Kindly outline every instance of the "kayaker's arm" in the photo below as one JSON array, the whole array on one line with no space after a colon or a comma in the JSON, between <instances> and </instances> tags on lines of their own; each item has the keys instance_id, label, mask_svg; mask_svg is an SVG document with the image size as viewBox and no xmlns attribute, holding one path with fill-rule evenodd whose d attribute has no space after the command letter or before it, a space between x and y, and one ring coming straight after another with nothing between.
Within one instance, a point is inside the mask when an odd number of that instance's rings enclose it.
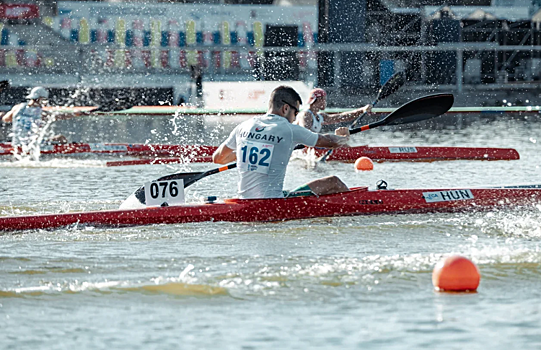
<instances>
[{"instance_id":1,"label":"kayaker's arm","mask_svg":"<svg viewBox=\"0 0 541 350\"><path fill-rule=\"evenodd\" d=\"M16 113L22 108L23 104L19 104L15 106L2 117L2 121L5 123L9 123L13 122L13 117L15 113Z\"/></svg>"},{"instance_id":2,"label":"kayaker's arm","mask_svg":"<svg viewBox=\"0 0 541 350\"><path fill-rule=\"evenodd\" d=\"M236 161L236 153L232 150L223 144L213 153L212 158L214 163L220 164L224 164Z\"/></svg>"},{"instance_id":3,"label":"kayaker's arm","mask_svg":"<svg viewBox=\"0 0 541 350\"><path fill-rule=\"evenodd\" d=\"M352 121L362 114L366 113L370 113L373 105L369 104L365 106L351 111L335 114L330 114L322 113L324 120L323 124L327 125L328 124L334 124L343 122Z\"/></svg>"},{"instance_id":4,"label":"kayaker's arm","mask_svg":"<svg viewBox=\"0 0 541 350\"><path fill-rule=\"evenodd\" d=\"M50 111L44 111L43 115L43 119L56 121L57 120L65 120L85 115L90 115L90 113L83 112L77 111L79 112L69 113L63 113L56 111L52 110L54 111L48 110Z\"/></svg>"},{"instance_id":5,"label":"kayaker's arm","mask_svg":"<svg viewBox=\"0 0 541 350\"><path fill-rule=\"evenodd\" d=\"M296 122L292 123L303 127L309 130L311 130L313 125L313 119L311 115L310 115L305 111L301 111L297 116L295 121Z\"/></svg>"},{"instance_id":6,"label":"kayaker's arm","mask_svg":"<svg viewBox=\"0 0 541 350\"><path fill-rule=\"evenodd\" d=\"M11 123L13 120L13 110L11 110L5 114L2 118L2 121L5 123Z\"/></svg>"},{"instance_id":7,"label":"kayaker's arm","mask_svg":"<svg viewBox=\"0 0 541 350\"><path fill-rule=\"evenodd\" d=\"M315 146L325 148L336 148L346 146L350 136L348 128L342 127L335 130L335 135L329 134L319 134L318 140Z\"/></svg>"}]
</instances>

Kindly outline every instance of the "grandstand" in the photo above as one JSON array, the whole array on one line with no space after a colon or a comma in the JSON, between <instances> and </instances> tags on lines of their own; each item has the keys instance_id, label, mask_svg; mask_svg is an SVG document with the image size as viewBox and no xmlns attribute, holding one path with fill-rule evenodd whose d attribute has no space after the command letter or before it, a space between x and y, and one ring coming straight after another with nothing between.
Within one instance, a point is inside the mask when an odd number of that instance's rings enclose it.
<instances>
[{"instance_id":1,"label":"grandstand","mask_svg":"<svg viewBox=\"0 0 541 350\"><path fill-rule=\"evenodd\" d=\"M287 78L317 85L318 55L323 51L330 52L339 62L343 52L355 52L362 58L364 69L354 89L340 80L340 66L334 67L335 81L329 88L337 100L344 101L344 94L368 95L395 70L403 69L407 71L413 90L452 90L466 93L469 89L504 90L510 87L527 91L536 89L541 76L541 13L535 0L495 0L443 1L367 0L366 31L362 33L364 44L319 44L318 31L318 0L281 0L274 3L291 6L270 5L267 1L209 1L164 3L65 1L46 3L19 2L0 5L0 69L12 82L14 86L27 87L39 84L59 88L157 88L172 88L173 94L165 100L177 104L180 95L190 96L190 66L201 66L205 81L249 81ZM268 34L277 30L288 35L285 46L277 49ZM4 97L4 103L15 103L23 92L18 92ZM295 66L287 74L268 70L283 66Z\"/></svg>"}]
</instances>

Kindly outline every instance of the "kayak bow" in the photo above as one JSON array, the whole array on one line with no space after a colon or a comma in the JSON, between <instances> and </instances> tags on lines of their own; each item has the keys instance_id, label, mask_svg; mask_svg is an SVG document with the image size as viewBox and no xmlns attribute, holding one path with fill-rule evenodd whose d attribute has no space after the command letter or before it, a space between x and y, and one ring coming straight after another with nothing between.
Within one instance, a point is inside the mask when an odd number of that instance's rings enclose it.
<instances>
[{"instance_id":1,"label":"kayak bow","mask_svg":"<svg viewBox=\"0 0 541 350\"><path fill-rule=\"evenodd\" d=\"M379 162L388 161L432 161L455 160L517 160L520 158L519 154L515 149L507 148L490 148L468 147L448 147L386 146L376 147L362 146L357 147L341 148L336 149L327 157L327 161L353 162L360 157L364 156ZM326 150L316 150L316 155L323 155Z\"/></svg>"},{"instance_id":2,"label":"kayak bow","mask_svg":"<svg viewBox=\"0 0 541 350\"><path fill-rule=\"evenodd\" d=\"M136 156L210 156L218 148L214 146L194 145L179 145L157 144L141 144L119 143L69 143L67 144L48 144L40 146L40 153L46 155L67 155L88 153L93 154L118 154ZM10 143L0 143L0 155L8 155L12 153L14 149Z\"/></svg>"},{"instance_id":3,"label":"kayak bow","mask_svg":"<svg viewBox=\"0 0 541 350\"><path fill-rule=\"evenodd\" d=\"M78 224L97 226L132 226L156 224L173 224L212 221L247 222L260 222L279 221L325 217L406 213L455 212L493 210L541 204L541 184L530 186L513 186L497 188L423 189L369 190L365 187L352 188L350 192L322 196L270 199L256 199L252 200L230 199L220 203L206 204L185 204L177 206L155 207L140 209L100 211L8 217L0 217L0 231L10 231L40 229L49 229Z\"/></svg>"}]
</instances>

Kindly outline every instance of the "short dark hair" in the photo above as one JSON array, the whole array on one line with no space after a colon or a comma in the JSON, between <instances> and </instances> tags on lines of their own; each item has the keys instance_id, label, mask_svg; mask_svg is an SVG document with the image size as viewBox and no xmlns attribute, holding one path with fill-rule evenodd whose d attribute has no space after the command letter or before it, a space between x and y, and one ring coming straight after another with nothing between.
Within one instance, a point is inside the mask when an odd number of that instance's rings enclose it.
<instances>
[{"instance_id":1,"label":"short dark hair","mask_svg":"<svg viewBox=\"0 0 541 350\"><path fill-rule=\"evenodd\" d=\"M291 86L281 85L274 89L271 93L269 101L269 108L281 108L284 104L288 103L294 106L297 101L302 106L302 100L300 96Z\"/></svg>"}]
</instances>

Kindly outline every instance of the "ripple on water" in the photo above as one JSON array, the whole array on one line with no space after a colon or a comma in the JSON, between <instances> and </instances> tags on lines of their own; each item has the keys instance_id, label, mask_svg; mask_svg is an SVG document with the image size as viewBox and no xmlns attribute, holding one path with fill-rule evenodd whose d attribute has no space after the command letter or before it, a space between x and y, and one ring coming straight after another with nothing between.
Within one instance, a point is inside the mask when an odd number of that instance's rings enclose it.
<instances>
[{"instance_id":1,"label":"ripple on water","mask_svg":"<svg viewBox=\"0 0 541 350\"><path fill-rule=\"evenodd\" d=\"M298 299L326 299L353 293L371 298L388 298L392 294L418 289L420 284L430 289L430 277L433 266L445 256L453 254L467 255L480 266L483 276L488 280L537 280L541 274L541 251L524 248L493 246L469 247L447 253L428 253L383 255L378 254L355 257L333 256L276 255L194 256L177 259L162 257L140 257L126 261L109 254L84 268L80 265L91 263L88 258L47 261L55 267L16 270L4 268L4 272L13 275L37 275L23 282L24 286L13 288L6 285L2 290L4 297L22 296L26 297L78 293L93 293L104 294L129 292L144 293L159 293L178 296L218 295L239 298L276 298L285 300Z\"/></svg>"},{"instance_id":2,"label":"ripple on water","mask_svg":"<svg viewBox=\"0 0 541 350\"><path fill-rule=\"evenodd\" d=\"M159 327L174 325L200 342L204 339L215 345L227 333L235 344L277 348L295 336L298 347L380 348L383 343L394 348L439 347L461 348L475 338L486 348L534 348L539 342L539 286L541 259L539 244L539 210L459 214L389 215L307 220L268 224L207 223L121 228L80 227L0 236L0 303L15 320L8 332L18 338L13 343L20 344L39 332L38 344L62 326L85 323L88 337L94 339L101 334L101 321L124 342L135 334L148 334L149 324L156 325L152 333L165 339L171 332L160 332ZM424 131L372 131L357 139L359 143L386 145L443 145L516 147L522 160L509 162L378 163L371 173L354 173L351 164L328 163L311 166L312 159L293 161L286 177L286 188L291 188L320 176L337 175L349 185L374 185L378 179L386 179L392 188L415 187L478 186L539 182L539 144L528 140L537 137L529 124L514 128L500 123L462 130ZM156 166L128 168L75 167L23 168L0 167L0 180L5 200L2 204L0 215L114 208L144 181L177 171L202 171L214 166L205 163L179 167ZM478 295L446 295L432 292L431 270L441 258L453 254L467 255L480 267L482 278ZM187 197L194 200L206 195L232 196L236 190L236 174L233 170L199 182L190 188ZM253 340L255 332L259 341L246 342L240 332ZM92 341L83 342L82 348L94 348ZM109 322L112 314L121 326ZM279 339L279 343L264 343L270 339ZM529 333L517 341L515 335Z\"/></svg>"}]
</instances>

